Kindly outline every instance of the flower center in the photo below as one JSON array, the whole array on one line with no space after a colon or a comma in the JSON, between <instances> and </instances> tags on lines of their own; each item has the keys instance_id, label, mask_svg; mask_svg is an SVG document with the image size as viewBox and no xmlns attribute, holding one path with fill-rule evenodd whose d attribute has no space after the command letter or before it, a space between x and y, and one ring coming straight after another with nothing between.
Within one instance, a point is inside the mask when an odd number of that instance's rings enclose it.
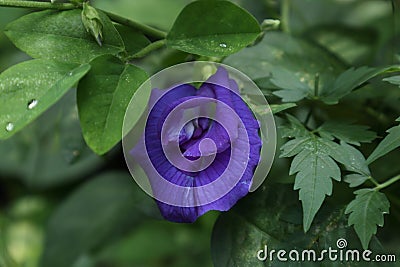
<instances>
[{"instance_id":1,"label":"flower center","mask_svg":"<svg viewBox=\"0 0 400 267\"><path fill-rule=\"evenodd\" d=\"M207 131L208 131L210 124L210 120L206 118L196 118L185 125L180 132L179 137L179 145L182 153L183 153L190 147L198 143L198 140L202 139Z\"/></svg>"}]
</instances>

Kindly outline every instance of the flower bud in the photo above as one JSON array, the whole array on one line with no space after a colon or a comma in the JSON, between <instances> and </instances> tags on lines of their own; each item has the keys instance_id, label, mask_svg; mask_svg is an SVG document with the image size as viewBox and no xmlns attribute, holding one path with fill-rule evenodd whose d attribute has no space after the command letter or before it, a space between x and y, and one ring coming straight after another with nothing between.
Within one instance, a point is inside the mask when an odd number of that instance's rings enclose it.
<instances>
[{"instance_id":1,"label":"flower bud","mask_svg":"<svg viewBox=\"0 0 400 267\"><path fill-rule=\"evenodd\" d=\"M103 25L100 17L99 14L96 9L89 5L86 1L83 5L82 16L82 21L84 26L87 31L88 32L92 34L99 45L102 46L102 41L103 37L102 33Z\"/></svg>"}]
</instances>

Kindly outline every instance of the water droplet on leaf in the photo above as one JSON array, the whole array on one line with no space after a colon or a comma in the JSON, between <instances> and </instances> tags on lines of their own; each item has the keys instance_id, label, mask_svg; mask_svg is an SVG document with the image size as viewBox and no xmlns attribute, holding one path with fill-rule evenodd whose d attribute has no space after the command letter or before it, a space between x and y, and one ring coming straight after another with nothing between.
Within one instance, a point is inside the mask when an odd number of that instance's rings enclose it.
<instances>
[{"instance_id":1,"label":"water droplet on leaf","mask_svg":"<svg viewBox=\"0 0 400 267\"><path fill-rule=\"evenodd\" d=\"M218 45L222 48L227 48L227 44L223 43L221 43Z\"/></svg>"},{"instance_id":2,"label":"water droplet on leaf","mask_svg":"<svg viewBox=\"0 0 400 267\"><path fill-rule=\"evenodd\" d=\"M6 131L10 132L13 131L14 127L14 124L10 122L6 125L6 129L5 127Z\"/></svg>"},{"instance_id":3,"label":"water droplet on leaf","mask_svg":"<svg viewBox=\"0 0 400 267\"><path fill-rule=\"evenodd\" d=\"M34 99L32 100L28 103L27 108L30 110L34 109L37 105L38 104L38 100Z\"/></svg>"}]
</instances>

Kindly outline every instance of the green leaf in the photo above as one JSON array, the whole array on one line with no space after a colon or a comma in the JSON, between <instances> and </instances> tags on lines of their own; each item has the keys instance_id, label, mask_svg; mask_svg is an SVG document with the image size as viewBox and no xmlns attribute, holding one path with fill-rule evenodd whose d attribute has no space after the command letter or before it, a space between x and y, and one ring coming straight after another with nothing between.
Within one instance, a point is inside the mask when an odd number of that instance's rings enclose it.
<instances>
[{"instance_id":1,"label":"green leaf","mask_svg":"<svg viewBox=\"0 0 400 267\"><path fill-rule=\"evenodd\" d=\"M325 138L332 140L336 138L347 143L355 145L360 145L360 142L365 142L369 143L376 138L376 132L370 131L368 126L356 125L338 121L328 121L321 126L318 130L319 134Z\"/></svg>"},{"instance_id":2,"label":"green leaf","mask_svg":"<svg viewBox=\"0 0 400 267\"><path fill-rule=\"evenodd\" d=\"M342 141L339 147L333 142L329 143L336 145L331 147L331 156L337 161L343 164L346 168L346 170L358 173L368 177L371 175L369 168L364 156L359 150L352 146Z\"/></svg>"},{"instance_id":3,"label":"green leaf","mask_svg":"<svg viewBox=\"0 0 400 267\"><path fill-rule=\"evenodd\" d=\"M0 163L0 173L6 177L15 177L21 180L23 184L30 188L43 189L68 184L86 177L103 166L104 160L93 153L86 145L81 132L76 104L76 90L72 89L53 106L47 110L37 119L21 131L9 139L0 142L0 155L2 155Z\"/></svg>"},{"instance_id":4,"label":"green leaf","mask_svg":"<svg viewBox=\"0 0 400 267\"><path fill-rule=\"evenodd\" d=\"M367 160L368 164L369 164L392 151L397 148L400 147L400 125L399 125L392 128L387 131L389 134L383 139L372 153L368 158ZM396 120L400 122L400 117Z\"/></svg>"},{"instance_id":5,"label":"green leaf","mask_svg":"<svg viewBox=\"0 0 400 267\"><path fill-rule=\"evenodd\" d=\"M206 56L226 56L234 53L240 50L255 41L261 32L261 28L255 18L245 10L228 1L203 0L194 2L186 6L179 15L174 24L167 37L167 46L190 53Z\"/></svg>"},{"instance_id":6,"label":"green leaf","mask_svg":"<svg viewBox=\"0 0 400 267\"><path fill-rule=\"evenodd\" d=\"M13 22L8 25L5 32L12 42L20 49L29 55L34 58L46 58L64 62L87 63L91 60L100 55L109 54L117 54L124 50L124 44L119 34L107 16L98 11L103 27L102 32L104 37L101 48L97 43L95 39L86 30L82 22L81 13L80 9L60 12L50 11L42 11L29 14Z\"/></svg>"},{"instance_id":7,"label":"green leaf","mask_svg":"<svg viewBox=\"0 0 400 267\"><path fill-rule=\"evenodd\" d=\"M118 24L115 25L115 26L122 38L125 46L125 53L128 55L133 55L135 54L144 48L151 43L147 38L145 35L138 31L136 31L126 26Z\"/></svg>"},{"instance_id":8,"label":"green leaf","mask_svg":"<svg viewBox=\"0 0 400 267\"><path fill-rule=\"evenodd\" d=\"M347 207L345 213L350 215L348 221L349 226L354 225L354 228L361 241L363 248L367 250L371 237L376 234L377 230L377 225L382 227L384 224L384 215L389 213L390 204L386 196L382 193L378 191L371 189L362 189L355 192L356 197Z\"/></svg>"},{"instance_id":9,"label":"green leaf","mask_svg":"<svg viewBox=\"0 0 400 267\"><path fill-rule=\"evenodd\" d=\"M359 86L376 76L389 71L398 70L398 66L393 66L377 68L360 67L356 69L352 68L345 71L345 65L330 53L318 46L309 43L299 38L293 37L283 33L275 32L268 32L261 42L254 46L244 49L236 54L229 57L224 60L225 63L242 71L248 75L259 84L268 84L266 80L270 80L273 88L262 88L265 89L282 89L273 93L280 97L285 101L290 101L294 102L306 98L314 100L319 99L327 104L336 104L343 97L350 93Z\"/></svg>"},{"instance_id":10,"label":"green leaf","mask_svg":"<svg viewBox=\"0 0 400 267\"><path fill-rule=\"evenodd\" d=\"M395 85L398 85L400 88L400 75L396 76L394 76L383 79L383 81L385 81Z\"/></svg>"},{"instance_id":11,"label":"green leaf","mask_svg":"<svg viewBox=\"0 0 400 267\"><path fill-rule=\"evenodd\" d=\"M330 104L336 104L342 98L353 91L355 89L369 80L375 77L393 69L394 67L369 68L369 67L364 66L356 69L353 67L340 74L337 78L332 84L321 89L320 93L320 97L325 103Z\"/></svg>"},{"instance_id":12,"label":"green leaf","mask_svg":"<svg viewBox=\"0 0 400 267\"><path fill-rule=\"evenodd\" d=\"M231 210L220 215L214 227L211 243L211 254L214 265L219 267L242 266L310 266L301 262L292 261L288 259L288 262L280 262L274 253L274 260L267 259L263 262L257 259L257 253L267 245L268 252L275 251L282 249L288 251L296 249L300 252L304 249L314 249L319 256L322 250L335 247L338 239L345 238L353 248L359 247L357 237L350 227L346 227L347 221L343 211L338 207L330 207L323 210L316 218L318 224L312 227L308 233L304 233L301 226L301 214L298 200L294 196L293 191L286 185L273 184L267 183L263 188L242 200ZM326 264L319 263L314 266L337 266L327 261ZM287 253L285 257L289 258Z\"/></svg>"},{"instance_id":13,"label":"green leaf","mask_svg":"<svg viewBox=\"0 0 400 267\"><path fill-rule=\"evenodd\" d=\"M310 135L309 131L305 128L303 124L295 117L289 114L286 114L287 119L289 123L281 126L280 127L282 133L281 135L283 138L287 137L291 138L296 137L306 137Z\"/></svg>"},{"instance_id":14,"label":"green leaf","mask_svg":"<svg viewBox=\"0 0 400 267\"><path fill-rule=\"evenodd\" d=\"M134 184L130 175L123 172L113 172L104 174L89 181L84 184L74 192L62 203L52 215L49 220L46 232L46 238L45 247L40 266L47 267L70 267L80 256L90 252L94 249L103 244L114 240L142 221L144 217L144 208L154 205L150 197L146 196L137 185Z\"/></svg>"},{"instance_id":15,"label":"green leaf","mask_svg":"<svg viewBox=\"0 0 400 267\"><path fill-rule=\"evenodd\" d=\"M300 189L299 194L299 198L302 202L303 208L303 227L305 232L308 231L315 216L322 204L326 195L332 195L332 178L340 182L341 177L340 170L337 164L330 156L331 148L334 143L328 140L321 139L314 136L309 137L297 138L290 141L281 148L282 152L281 157L290 157L295 155L290 168L290 175L296 174L294 189L296 190Z\"/></svg>"},{"instance_id":16,"label":"green leaf","mask_svg":"<svg viewBox=\"0 0 400 267\"><path fill-rule=\"evenodd\" d=\"M272 77L270 81L277 87L283 89L274 92L273 94L281 98L283 102L296 102L305 98L313 94L313 89L293 73L285 69L280 67L276 67L276 68L272 70Z\"/></svg>"},{"instance_id":17,"label":"green leaf","mask_svg":"<svg viewBox=\"0 0 400 267\"><path fill-rule=\"evenodd\" d=\"M90 67L88 64L82 65L63 63L41 59L21 63L12 67L0 74L0 139L9 138L36 118L56 102L73 86L89 71Z\"/></svg>"},{"instance_id":18,"label":"green leaf","mask_svg":"<svg viewBox=\"0 0 400 267\"><path fill-rule=\"evenodd\" d=\"M122 139L122 133L123 121L128 104L138 88L148 77L145 71L131 64L124 64L117 58L105 55L98 58L91 62L92 69L87 75L79 84L77 97L78 101L79 116L83 132L84 137L88 145L92 148L94 152L101 155L107 152Z\"/></svg>"},{"instance_id":19,"label":"green leaf","mask_svg":"<svg viewBox=\"0 0 400 267\"><path fill-rule=\"evenodd\" d=\"M319 74L319 87L323 87L326 84L330 84L332 80L344 70L344 64L338 60L325 50L317 46L311 44L299 38L280 32L267 32L265 36L257 45L246 48L231 56L224 60L225 63L242 71L257 82L270 79L273 74L274 83L282 85L286 83L286 79L285 75L289 72L291 82L302 88L306 86L310 88L314 88L316 75Z\"/></svg>"},{"instance_id":20,"label":"green leaf","mask_svg":"<svg viewBox=\"0 0 400 267\"><path fill-rule=\"evenodd\" d=\"M360 174L349 174L351 175L347 175L344 177L344 181L349 184L350 187L357 187L361 185L367 181L368 179L369 178L364 175Z\"/></svg>"}]
</instances>

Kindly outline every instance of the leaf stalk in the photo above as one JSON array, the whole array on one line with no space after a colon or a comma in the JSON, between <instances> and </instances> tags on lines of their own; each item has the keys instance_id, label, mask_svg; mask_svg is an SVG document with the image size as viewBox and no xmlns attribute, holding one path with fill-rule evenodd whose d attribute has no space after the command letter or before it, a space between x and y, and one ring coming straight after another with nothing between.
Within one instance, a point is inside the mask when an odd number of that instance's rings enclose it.
<instances>
[{"instance_id":1,"label":"leaf stalk","mask_svg":"<svg viewBox=\"0 0 400 267\"><path fill-rule=\"evenodd\" d=\"M392 178L381 184L377 185L374 189L374 190L378 191L391 185L396 182L400 180L400 174Z\"/></svg>"}]
</instances>

